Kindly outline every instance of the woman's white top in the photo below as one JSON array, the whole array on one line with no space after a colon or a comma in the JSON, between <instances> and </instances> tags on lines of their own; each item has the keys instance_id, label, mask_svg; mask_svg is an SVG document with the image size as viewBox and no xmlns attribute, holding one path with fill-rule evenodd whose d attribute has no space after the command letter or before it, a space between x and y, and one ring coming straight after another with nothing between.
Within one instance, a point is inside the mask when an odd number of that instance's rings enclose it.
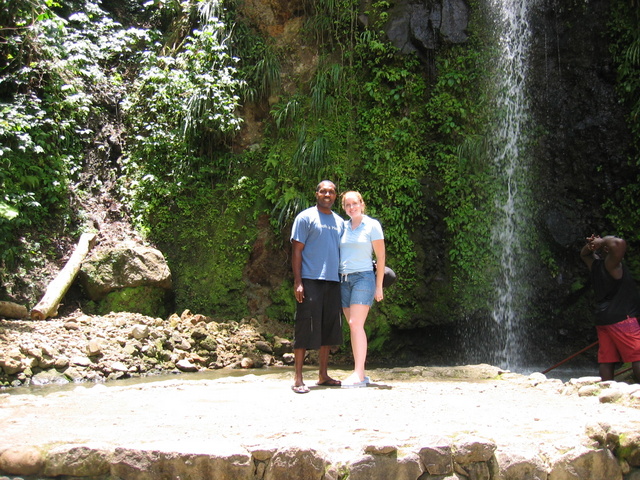
<instances>
[{"instance_id":1,"label":"woman's white top","mask_svg":"<svg viewBox=\"0 0 640 480\"><path fill-rule=\"evenodd\" d=\"M347 274L372 270L372 256L373 252L372 241L384 239L383 231L379 221L363 214L361 223L353 230L351 220L345 221L345 228L340 240L340 266L339 270L340 274Z\"/></svg>"}]
</instances>

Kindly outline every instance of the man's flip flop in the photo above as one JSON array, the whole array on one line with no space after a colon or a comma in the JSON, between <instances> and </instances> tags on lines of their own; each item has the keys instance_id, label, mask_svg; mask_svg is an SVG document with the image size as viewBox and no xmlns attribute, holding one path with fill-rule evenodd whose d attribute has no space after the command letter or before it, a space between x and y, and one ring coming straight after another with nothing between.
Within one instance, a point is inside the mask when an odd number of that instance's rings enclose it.
<instances>
[{"instance_id":1,"label":"man's flip flop","mask_svg":"<svg viewBox=\"0 0 640 480\"><path fill-rule=\"evenodd\" d=\"M309 389L306 385L301 385L295 386L297 385L292 385L291 388L294 393L302 394L307 393L309 393L310 390Z\"/></svg>"},{"instance_id":2,"label":"man's flip flop","mask_svg":"<svg viewBox=\"0 0 640 480\"><path fill-rule=\"evenodd\" d=\"M333 379L329 379L322 382L317 382L316 385L321 386L337 387L341 386L341 381Z\"/></svg>"}]
</instances>

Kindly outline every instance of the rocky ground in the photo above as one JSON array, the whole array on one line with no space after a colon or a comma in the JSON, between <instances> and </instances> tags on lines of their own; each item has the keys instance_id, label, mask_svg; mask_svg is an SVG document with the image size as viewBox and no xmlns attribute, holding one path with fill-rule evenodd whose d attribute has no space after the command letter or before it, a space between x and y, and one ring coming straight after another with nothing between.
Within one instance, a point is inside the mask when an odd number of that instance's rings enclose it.
<instances>
[{"instance_id":1,"label":"rocky ground","mask_svg":"<svg viewBox=\"0 0 640 480\"><path fill-rule=\"evenodd\" d=\"M78 311L73 314L44 321L14 320L0 320L0 384L9 387L90 381L97 382L174 372L192 372L225 368L258 368L266 366L280 366L292 363L292 326L260 317L221 323L204 316L185 311L180 315L175 314L166 319L156 318L130 313L113 313L103 316L90 316Z\"/></svg>"},{"instance_id":2,"label":"rocky ground","mask_svg":"<svg viewBox=\"0 0 640 480\"><path fill-rule=\"evenodd\" d=\"M63 318L44 321L0 320L0 377L6 388L0 394L0 472L26 479L91 477L96 480L197 478L286 480L304 478L324 480L395 478L530 480L640 480L640 386L619 382L600 383L595 376L563 381L538 374L522 375L486 365L469 366L380 368L369 371L373 384L361 389L315 387L317 372L312 354L304 376L312 391L302 396L292 392L291 325L275 323L263 317L222 323L188 311L163 319L128 313L90 316L78 311ZM330 373L338 379L348 376L349 358L333 356ZM426 472L441 472L440 476L420 477Z\"/></svg>"},{"instance_id":3,"label":"rocky ground","mask_svg":"<svg viewBox=\"0 0 640 480\"><path fill-rule=\"evenodd\" d=\"M136 479L192 478L290 480L302 478L324 480L395 478L400 479L603 480L640 479L640 395L637 389L628 389L615 382L604 386L589 378L564 383L538 374L527 376L503 372L494 367L483 365L462 367L371 369L372 384L365 388L349 389L314 386L315 368L309 366L304 373L311 392L302 396L291 392L291 369L254 370L213 379L193 374L129 385L118 382L80 385L60 391L40 394L0 393L0 473L40 479L63 475L67 478ZM339 378L349 372L333 368L330 373Z\"/></svg>"}]
</instances>

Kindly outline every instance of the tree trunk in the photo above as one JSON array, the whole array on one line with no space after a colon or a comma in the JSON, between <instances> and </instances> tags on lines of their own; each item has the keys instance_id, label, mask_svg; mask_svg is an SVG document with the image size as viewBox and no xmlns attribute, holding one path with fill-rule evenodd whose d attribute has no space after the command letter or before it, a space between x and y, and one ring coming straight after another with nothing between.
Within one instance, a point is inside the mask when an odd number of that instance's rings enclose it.
<instances>
[{"instance_id":1,"label":"tree trunk","mask_svg":"<svg viewBox=\"0 0 640 480\"><path fill-rule=\"evenodd\" d=\"M28 310L25 306L17 304L12 302L4 301L0 301L0 317L19 319L25 318L29 316Z\"/></svg>"},{"instance_id":2,"label":"tree trunk","mask_svg":"<svg viewBox=\"0 0 640 480\"><path fill-rule=\"evenodd\" d=\"M95 241L96 234L92 233L84 233L81 236L77 246L67 263L52 282L48 286L45 295L40 301L31 311L31 318L34 320L43 320L49 317L56 316L58 307L61 300L73 282L82 265L82 262L93 245Z\"/></svg>"}]
</instances>

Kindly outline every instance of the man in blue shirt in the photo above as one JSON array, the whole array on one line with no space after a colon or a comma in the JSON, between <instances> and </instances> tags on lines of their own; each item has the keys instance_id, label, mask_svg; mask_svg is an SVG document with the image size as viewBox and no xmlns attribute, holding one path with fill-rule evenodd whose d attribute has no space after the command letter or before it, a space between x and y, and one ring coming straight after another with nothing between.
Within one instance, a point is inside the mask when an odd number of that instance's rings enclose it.
<instances>
[{"instance_id":1,"label":"man in blue shirt","mask_svg":"<svg viewBox=\"0 0 640 480\"><path fill-rule=\"evenodd\" d=\"M317 385L328 386L340 386L341 382L328 376L328 363L331 346L343 344L342 332L339 272L339 245L344 226L344 220L331 209L337 197L336 186L331 182L326 180L319 183L316 189L316 205L301 212L294 221L291 235L292 249L292 267L294 278L294 293L297 303L295 323L294 355L295 361L295 379L292 388L295 393L306 393L310 391L304 383L302 370L307 349L319 349L319 376Z\"/></svg>"}]
</instances>

